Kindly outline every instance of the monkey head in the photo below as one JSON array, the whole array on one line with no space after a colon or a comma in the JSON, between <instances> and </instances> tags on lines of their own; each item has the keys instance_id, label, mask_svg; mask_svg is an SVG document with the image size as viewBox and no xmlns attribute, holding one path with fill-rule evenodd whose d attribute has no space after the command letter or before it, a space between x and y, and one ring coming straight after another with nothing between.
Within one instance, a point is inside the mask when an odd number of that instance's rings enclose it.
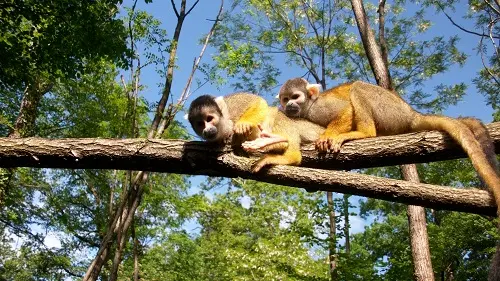
<instances>
[{"instance_id":1,"label":"monkey head","mask_svg":"<svg viewBox=\"0 0 500 281\"><path fill-rule=\"evenodd\" d=\"M220 142L226 140L232 135L233 122L229 119L229 115L226 104L223 97L214 98L213 96L207 95L203 95L193 100L189 108L188 115L188 119L193 129L198 136L209 142Z\"/></svg>"},{"instance_id":2,"label":"monkey head","mask_svg":"<svg viewBox=\"0 0 500 281\"><path fill-rule=\"evenodd\" d=\"M312 102L317 98L321 87L319 84L309 84L305 79L301 78L294 78L286 81L281 88L277 97L279 99L281 106L288 117L303 117L307 114L307 110Z\"/></svg>"}]
</instances>

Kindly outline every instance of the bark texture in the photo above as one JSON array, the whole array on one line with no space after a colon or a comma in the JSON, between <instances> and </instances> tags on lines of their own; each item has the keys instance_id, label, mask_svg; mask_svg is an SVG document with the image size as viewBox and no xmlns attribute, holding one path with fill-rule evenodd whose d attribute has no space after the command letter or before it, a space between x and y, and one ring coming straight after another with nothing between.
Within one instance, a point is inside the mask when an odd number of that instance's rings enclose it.
<instances>
[{"instance_id":1,"label":"bark texture","mask_svg":"<svg viewBox=\"0 0 500 281\"><path fill-rule=\"evenodd\" d=\"M385 0L380 0L379 5L379 34L381 49L377 44L373 31L370 27L366 13L364 9L362 0L351 0L352 7L365 50L378 85L388 90L392 90L392 83L388 69L387 46L384 35L385 11ZM434 279L425 220L425 210L421 207L409 205L407 210L409 222L415 280L419 281L427 280L432 281ZM401 166L403 177L406 181L419 182L419 178L415 164Z\"/></svg>"},{"instance_id":2,"label":"bark texture","mask_svg":"<svg viewBox=\"0 0 500 281\"><path fill-rule=\"evenodd\" d=\"M368 59L378 85L387 89L391 89L391 83L389 75L388 66L384 62L382 58L382 54L378 45L375 39L375 36L373 31L368 23L368 18L365 11L362 0L351 0L352 7L357 24L362 40L363 45Z\"/></svg>"},{"instance_id":3,"label":"bark texture","mask_svg":"<svg viewBox=\"0 0 500 281\"><path fill-rule=\"evenodd\" d=\"M195 167L203 164L195 161L209 159L232 152L230 148L211 145L203 142L178 140L140 139L59 139L25 138L20 139L0 138L0 167L83 168L137 170L145 168L149 171L164 172L171 172L172 167L179 174L182 170L173 166L179 162L186 163L192 162ZM303 159L301 166L315 168L344 170L411 163L423 163L467 157L462 149L443 133L435 131L424 132L365 139L347 142L338 154L318 154L313 145L302 147ZM500 121L486 125L494 142L496 152L500 154Z\"/></svg>"},{"instance_id":4,"label":"bark texture","mask_svg":"<svg viewBox=\"0 0 500 281\"><path fill-rule=\"evenodd\" d=\"M426 225L426 217L425 208L418 206L408 205L407 210L407 214L409 223L410 239L414 270L414 280L420 281L429 280L434 280L434 275L432 267L429 242ZM401 165L402 174L405 180L418 183L420 181L415 164Z\"/></svg>"},{"instance_id":5,"label":"bark texture","mask_svg":"<svg viewBox=\"0 0 500 281\"><path fill-rule=\"evenodd\" d=\"M272 183L304 188L310 191L330 191L357 195L404 203L433 208L467 212L495 216L496 206L489 192L483 190L445 187L383 178L347 172L322 170L301 167L281 166L274 167L256 174L250 173L250 167L254 160L233 154L228 147L220 147L201 142L188 142L180 140L108 139L60 139L56 140L33 138L20 139L0 138L0 167L15 167L19 166L51 168L76 168L138 170L187 174L247 178ZM363 162L364 154L357 154L353 161ZM318 156L315 163L319 165L323 160ZM330 162L325 162L325 167L335 166ZM376 144L379 137L370 140Z\"/></svg>"}]
</instances>

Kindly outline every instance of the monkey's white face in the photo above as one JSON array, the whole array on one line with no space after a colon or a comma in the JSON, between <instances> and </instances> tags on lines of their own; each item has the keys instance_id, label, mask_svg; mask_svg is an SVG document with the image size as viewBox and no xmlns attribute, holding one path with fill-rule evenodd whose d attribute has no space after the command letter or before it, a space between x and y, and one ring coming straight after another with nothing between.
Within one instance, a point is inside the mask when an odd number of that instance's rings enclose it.
<instances>
[{"instance_id":1,"label":"monkey's white face","mask_svg":"<svg viewBox=\"0 0 500 281\"><path fill-rule=\"evenodd\" d=\"M190 122L195 132L201 137L205 140L210 142L214 142L223 140L224 136L224 130L221 130L221 127L224 123L223 118L215 108L206 108L201 111L199 115L190 117Z\"/></svg>"},{"instance_id":2,"label":"monkey's white face","mask_svg":"<svg viewBox=\"0 0 500 281\"><path fill-rule=\"evenodd\" d=\"M293 89L292 91L286 92L284 91L279 94L280 103L282 107L285 111L285 114L289 117L300 117L305 105L307 101L307 96L305 92L298 89Z\"/></svg>"}]
</instances>

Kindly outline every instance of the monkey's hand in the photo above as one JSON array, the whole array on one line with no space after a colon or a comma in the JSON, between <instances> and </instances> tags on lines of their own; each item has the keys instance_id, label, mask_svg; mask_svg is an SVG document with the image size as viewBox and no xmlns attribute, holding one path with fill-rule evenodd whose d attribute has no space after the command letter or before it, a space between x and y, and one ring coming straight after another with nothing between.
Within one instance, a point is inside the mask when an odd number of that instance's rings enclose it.
<instances>
[{"instance_id":1,"label":"monkey's hand","mask_svg":"<svg viewBox=\"0 0 500 281\"><path fill-rule=\"evenodd\" d=\"M253 128L255 128L255 124L245 121L238 121L234 126L234 130L235 134L240 135L247 137L251 135Z\"/></svg>"},{"instance_id":2,"label":"monkey's hand","mask_svg":"<svg viewBox=\"0 0 500 281\"><path fill-rule=\"evenodd\" d=\"M336 153L340 151L342 145L345 140L342 136L338 136L330 137L322 135L316 142L316 149L320 151L321 152L325 152Z\"/></svg>"}]
</instances>

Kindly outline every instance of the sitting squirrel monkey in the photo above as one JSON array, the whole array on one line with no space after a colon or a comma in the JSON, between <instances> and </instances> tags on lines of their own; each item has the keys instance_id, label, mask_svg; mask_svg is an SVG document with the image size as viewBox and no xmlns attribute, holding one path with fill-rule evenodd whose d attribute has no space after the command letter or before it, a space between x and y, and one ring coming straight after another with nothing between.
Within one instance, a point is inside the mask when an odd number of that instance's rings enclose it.
<instances>
[{"instance_id":1,"label":"sitting squirrel monkey","mask_svg":"<svg viewBox=\"0 0 500 281\"><path fill-rule=\"evenodd\" d=\"M286 115L290 117L299 117L307 119L317 124L328 127L316 142L316 148L320 151L324 152L328 151L337 152L345 141L378 136L391 135L428 130L438 130L447 132L456 142L460 144L471 160L482 181L492 190L497 206L500 207L500 178L498 172L498 163L494 151L494 147L488 133L483 124L479 120L472 118L456 119L439 115L428 115L417 112L397 94L381 87L360 81L343 84L320 94L320 84L309 84L305 79L299 78L287 80L278 93L278 97Z\"/></svg>"},{"instance_id":2,"label":"sitting squirrel monkey","mask_svg":"<svg viewBox=\"0 0 500 281\"><path fill-rule=\"evenodd\" d=\"M318 138L325 128L304 120L294 120L287 117L275 107L270 108L262 97L248 93L236 93L227 96L215 98L208 95L204 95L197 98L191 103L188 114L188 119L194 130L200 137L209 142L222 142L230 140L233 146L241 146L247 151L260 151L267 153L253 165L252 171L257 172L267 165L299 165L301 161L300 143L313 142Z\"/></svg>"},{"instance_id":3,"label":"sitting squirrel monkey","mask_svg":"<svg viewBox=\"0 0 500 281\"><path fill-rule=\"evenodd\" d=\"M263 124L267 118L268 104L263 98L253 94L241 92L232 94L222 97L215 97L208 95L203 95L193 100L188 111L187 118L197 135L209 142L224 142L232 139L233 145L240 145L243 141L252 140L258 137L260 133L258 125Z\"/></svg>"}]
</instances>

